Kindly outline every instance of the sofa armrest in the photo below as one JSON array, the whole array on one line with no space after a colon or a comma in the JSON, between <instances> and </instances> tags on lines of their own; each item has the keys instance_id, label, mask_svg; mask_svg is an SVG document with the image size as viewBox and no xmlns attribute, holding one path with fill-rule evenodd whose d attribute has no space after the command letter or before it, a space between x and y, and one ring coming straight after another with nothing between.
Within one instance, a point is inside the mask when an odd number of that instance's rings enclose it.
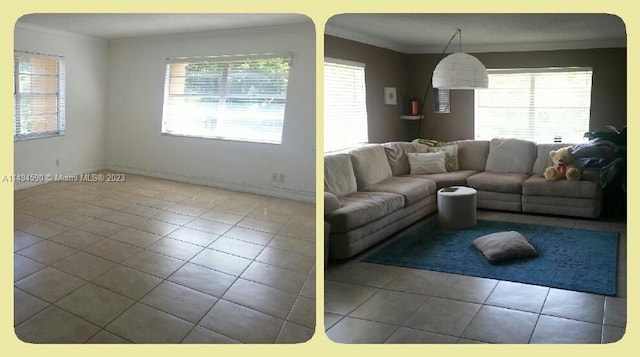
<instances>
[{"instance_id":1,"label":"sofa armrest","mask_svg":"<svg viewBox=\"0 0 640 357\"><path fill-rule=\"evenodd\" d=\"M328 192L324 192L324 215L327 215L340 208L341 206L338 199L336 195L333 194Z\"/></svg>"}]
</instances>

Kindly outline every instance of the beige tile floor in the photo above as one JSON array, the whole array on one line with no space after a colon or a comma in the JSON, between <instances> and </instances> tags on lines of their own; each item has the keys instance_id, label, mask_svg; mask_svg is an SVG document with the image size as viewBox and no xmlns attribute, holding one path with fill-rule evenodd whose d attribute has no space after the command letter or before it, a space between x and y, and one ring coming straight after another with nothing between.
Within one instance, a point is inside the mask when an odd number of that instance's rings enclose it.
<instances>
[{"instance_id":1,"label":"beige tile floor","mask_svg":"<svg viewBox=\"0 0 640 357\"><path fill-rule=\"evenodd\" d=\"M602 230L619 231L618 293L616 297L603 296L510 282L361 262L361 258L381 247L375 247L348 261L331 262L325 271L325 330L331 340L342 343L605 343L617 341L624 335L627 311L626 276L626 224L620 222L587 220L506 213L480 210L477 215L481 219L543 224Z\"/></svg>"},{"instance_id":2,"label":"beige tile floor","mask_svg":"<svg viewBox=\"0 0 640 357\"><path fill-rule=\"evenodd\" d=\"M126 181L115 183L59 182L46 184L15 192L14 277L14 325L17 336L24 341L39 343L299 343L310 339L315 327L315 208L313 204L126 174Z\"/></svg>"}]
</instances>

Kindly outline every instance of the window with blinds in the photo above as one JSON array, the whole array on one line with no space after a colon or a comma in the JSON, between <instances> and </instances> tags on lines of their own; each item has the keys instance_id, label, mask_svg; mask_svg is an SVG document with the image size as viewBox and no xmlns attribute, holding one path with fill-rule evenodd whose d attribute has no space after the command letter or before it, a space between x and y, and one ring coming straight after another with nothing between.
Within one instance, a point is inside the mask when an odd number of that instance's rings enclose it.
<instances>
[{"instance_id":1,"label":"window with blinds","mask_svg":"<svg viewBox=\"0 0 640 357\"><path fill-rule=\"evenodd\" d=\"M475 139L487 140L497 137L518 138L543 143L563 142L568 143L584 142L583 134L589 130L592 77L592 68L542 68L534 69L489 70L489 88L475 91Z\"/></svg>"},{"instance_id":2,"label":"window with blinds","mask_svg":"<svg viewBox=\"0 0 640 357\"><path fill-rule=\"evenodd\" d=\"M433 88L434 96L434 113L450 113L450 89L445 89Z\"/></svg>"},{"instance_id":3,"label":"window with blinds","mask_svg":"<svg viewBox=\"0 0 640 357\"><path fill-rule=\"evenodd\" d=\"M64 59L60 57L15 51L14 59L14 140L18 140L63 135L65 131L65 72Z\"/></svg>"},{"instance_id":4,"label":"window with blinds","mask_svg":"<svg viewBox=\"0 0 640 357\"><path fill-rule=\"evenodd\" d=\"M260 55L258 56L232 56L197 58L188 58L169 60L166 66L165 92L162 127L162 133L177 135L281 144L282 137L288 80L291 61L291 56L280 56Z\"/></svg>"},{"instance_id":5,"label":"window with blinds","mask_svg":"<svg viewBox=\"0 0 640 357\"><path fill-rule=\"evenodd\" d=\"M366 102L365 69L365 65L361 63L325 58L324 67L324 151L328 152L348 148L359 144L368 142L368 132Z\"/></svg>"}]
</instances>

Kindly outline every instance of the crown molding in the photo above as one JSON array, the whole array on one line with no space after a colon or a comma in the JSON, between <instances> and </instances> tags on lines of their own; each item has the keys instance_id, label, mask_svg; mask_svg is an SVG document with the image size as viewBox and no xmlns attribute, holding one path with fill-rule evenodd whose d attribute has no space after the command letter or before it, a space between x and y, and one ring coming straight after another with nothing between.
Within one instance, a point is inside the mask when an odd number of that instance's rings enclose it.
<instances>
[{"instance_id":1,"label":"crown molding","mask_svg":"<svg viewBox=\"0 0 640 357\"><path fill-rule=\"evenodd\" d=\"M578 41L550 42L514 43L490 44L468 45L463 46L463 52L468 53L508 52L544 51L563 50L576 50L585 49L608 48L626 48L626 40L610 40ZM442 47L428 46L416 46L405 49L407 54L438 54L442 52Z\"/></svg>"},{"instance_id":2,"label":"crown molding","mask_svg":"<svg viewBox=\"0 0 640 357\"><path fill-rule=\"evenodd\" d=\"M359 32L344 29L328 23L325 27L325 34L370 45L388 49L408 54L411 49L410 47L403 46L395 42L385 40Z\"/></svg>"},{"instance_id":3,"label":"crown molding","mask_svg":"<svg viewBox=\"0 0 640 357\"><path fill-rule=\"evenodd\" d=\"M503 52L515 52L538 51L588 49L603 48L626 48L627 44L626 40L613 39L609 40L572 41L554 42L509 43L492 44L463 45L463 52L470 53ZM325 34L370 45L388 49L407 54L440 54L443 49L441 45L435 46L430 45L422 46L408 46L397 42L381 39L359 32L345 29L332 25L327 24L325 30Z\"/></svg>"},{"instance_id":4,"label":"crown molding","mask_svg":"<svg viewBox=\"0 0 640 357\"><path fill-rule=\"evenodd\" d=\"M67 37L85 40L97 41L104 42L108 42L108 40L100 37L98 37L57 29L40 25L33 24L21 22L18 20L15 25L15 29L21 29L34 31L57 35Z\"/></svg>"}]
</instances>

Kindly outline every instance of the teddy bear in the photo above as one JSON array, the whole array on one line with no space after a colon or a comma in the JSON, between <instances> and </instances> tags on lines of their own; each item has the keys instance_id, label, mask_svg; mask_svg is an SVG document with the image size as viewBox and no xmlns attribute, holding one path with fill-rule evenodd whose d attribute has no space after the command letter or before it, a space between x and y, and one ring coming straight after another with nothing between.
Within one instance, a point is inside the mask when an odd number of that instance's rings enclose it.
<instances>
[{"instance_id":1,"label":"teddy bear","mask_svg":"<svg viewBox=\"0 0 640 357\"><path fill-rule=\"evenodd\" d=\"M573 161L573 146L567 146L556 150L550 151L550 156L554 164L554 166L547 168L544 173L545 180L558 180L562 179L573 180L581 180L581 172L577 169L570 166Z\"/></svg>"}]
</instances>

